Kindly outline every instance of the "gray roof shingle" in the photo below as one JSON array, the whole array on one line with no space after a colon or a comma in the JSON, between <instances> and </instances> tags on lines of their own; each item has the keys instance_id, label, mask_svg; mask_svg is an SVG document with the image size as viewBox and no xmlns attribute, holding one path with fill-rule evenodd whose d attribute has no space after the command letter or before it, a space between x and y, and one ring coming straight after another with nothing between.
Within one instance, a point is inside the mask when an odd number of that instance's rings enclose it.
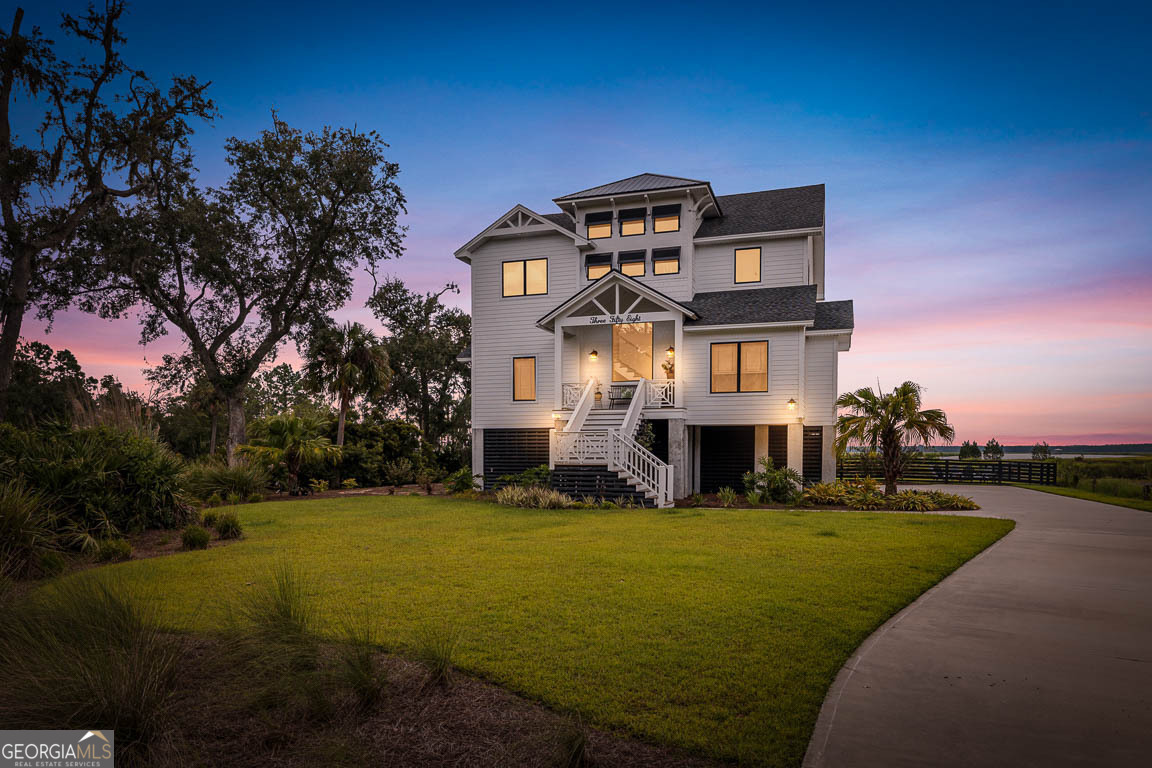
<instances>
[{"instance_id":1,"label":"gray roof shingle","mask_svg":"<svg viewBox=\"0 0 1152 768\"><path fill-rule=\"evenodd\" d=\"M696 238L822 227L824 222L825 196L825 186L821 184L808 186L720 196L716 198L723 216L703 220L695 235Z\"/></svg>"},{"instance_id":2,"label":"gray roof shingle","mask_svg":"<svg viewBox=\"0 0 1152 768\"><path fill-rule=\"evenodd\" d=\"M693 321L685 321L685 325L704 326L755 323L798 322L813 321L816 313L816 285L802 285L752 289L745 289L698 293L686 305L698 315L700 319Z\"/></svg>"},{"instance_id":3,"label":"gray roof shingle","mask_svg":"<svg viewBox=\"0 0 1152 768\"><path fill-rule=\"evenodd\" d=\"M853 302L849 299L840 301L820 302L816 303L815 324L811 330L831 330L850 329L854 328Z\"/></svg>"},{"instance_id":4,"label":"gray roof shingle","mask_svg":"<svg viewBox=\"0 0 1152 768\"><path fill-rule=\"evenodd\" d=\"M555 224L571 232L576 233L576 226L574 221L567 213L550 213L546 214L541 214L542 218L546 219Z\"/></svg>"},{"instance_id":5,"label":"gray roof shingle","mask_svg":"<svg viewBox=\"0 0 1152 768\"><path fill-rule=\"evenodd\" d=\"M660 174L643 173L635 176L587 189L560 197L554 199L555 202L617 194L631 193L699 185L709 183L704 181L668 176Z\"/></svg>"}]
</instances>

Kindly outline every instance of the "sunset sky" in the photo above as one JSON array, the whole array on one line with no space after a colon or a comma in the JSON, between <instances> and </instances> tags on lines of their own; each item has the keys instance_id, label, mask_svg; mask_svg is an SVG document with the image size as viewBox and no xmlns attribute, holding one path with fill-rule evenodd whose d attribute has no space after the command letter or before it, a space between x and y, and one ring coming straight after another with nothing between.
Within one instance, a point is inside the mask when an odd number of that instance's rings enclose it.
<instances>
[{"instance_id":1,"label":"sunset sky","mask_svg":"<svg viewBox=\"0 0 1152 768\"><path fill-rule=\"evenodd\" d=\"M359 4L329 3L135 3L125 26L128 63L157 78L187 72L209 81L222 116L194 139L203 184L219 184L227 176L222 147L228 136L250 137L269 125L272 108L294 126L352 125L379 131L390 144L409 203L407 252L391 269L411 285L430 290L451 279L465 286L457 301L467 308L467 267L451 253L518 201L539 212L554 212L553 197L645 171L710 180L718 195L818 183L827 184L827 297L855 299L856 330L851 352L841 356L840 390L912 379L925 385L927 404L946 409L960 440L997 438L1003 443L1152 442L1152 13L1150 4L846 4L614 4ZM134 321L108 322L73 312L59 317L51 334L31 320L25 334L73 351L89 374L113 373L128 385L141 386L143 365L180 346L177 336L140 348ZM27 21L56 34L55 10L81 11L81 3L26 3ZM362 305L369 282L338 316L379 326Z\"/></svg>"}]
</instances>

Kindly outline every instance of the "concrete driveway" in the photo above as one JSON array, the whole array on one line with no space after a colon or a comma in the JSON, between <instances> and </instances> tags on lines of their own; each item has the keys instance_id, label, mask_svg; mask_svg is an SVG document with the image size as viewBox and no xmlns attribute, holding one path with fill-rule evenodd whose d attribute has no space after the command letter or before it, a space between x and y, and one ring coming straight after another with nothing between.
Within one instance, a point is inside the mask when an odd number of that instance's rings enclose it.
<instances>
[{"instance_id":1,"label":"concrete driveway","mask_svg":"<svg viewBox=\"0 0 1152 768\"><path fill-rule=\"evenodd\" d=\"M1152 513L1009 487L950 486L948 490L972 496L984 509L967 514L1010 518L1018 522L1015 530L914 602L868 638L840 672L823 705L804 763L805 767L934 766L1152 766Z\"/></svg>"}]
</instances>

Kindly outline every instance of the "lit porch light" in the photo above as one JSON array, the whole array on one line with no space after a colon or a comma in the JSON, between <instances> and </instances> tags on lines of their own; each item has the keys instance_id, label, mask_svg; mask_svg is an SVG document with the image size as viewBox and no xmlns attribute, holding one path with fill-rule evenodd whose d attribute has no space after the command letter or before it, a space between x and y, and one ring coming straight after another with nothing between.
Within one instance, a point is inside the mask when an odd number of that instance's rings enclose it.
<instances>
[{"instance_id":1,"label":"lit porch light","mask_svg":"<svg viewBox=\"0 0 1152 768\"><path fill-rule=\"evenodd\" d=\"M589 361L593 362L597 361L598 357L598 352L594 348L589 354Z\"/></svg>"},{"instance_id":2,"label":"lit porch light","mask_svg":"<svg viewBox=\"0 0 1152 768\"><path fill-rule=\"evenodd\" d=\"M794 398L790 398L787 402L787 407L789 411L795 411L797 407L797 403Z\"/></svg>"},{"instance_id":3,"label":"lit porch light","mask_svg":"<svg viewBox=\"0 0 1152 768\"><path fill-rule=\"evenodd\" d=\"M674 358L675 354L674 346L669 346L666 350L666 358L670 359Z\"/></svg>"}]
</instances>

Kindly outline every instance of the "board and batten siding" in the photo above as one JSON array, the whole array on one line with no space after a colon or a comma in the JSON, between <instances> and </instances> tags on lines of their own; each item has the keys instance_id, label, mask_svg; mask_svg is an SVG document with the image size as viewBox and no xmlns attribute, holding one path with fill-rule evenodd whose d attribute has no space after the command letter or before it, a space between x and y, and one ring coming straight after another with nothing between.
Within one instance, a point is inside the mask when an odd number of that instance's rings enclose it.
<instances>
[{"instance_id":1,"label":"board and batten siding","mask_svg":"<svg viewBox=\"0 0 1152 768\"><path fill-rule=\"evenodd\" d=\"M696 293L730 290L800 285L807 284L807 238L759 239L753 237L746 240L696 244L693 261L694 277L694 289ZM735 249L761 247L761 281L754 283L735 283Z\"/></svg>"},{"instance_id":2,"label":"board and batten siding","mask_svg":"<svg viewBox=\"0 0 1152 768\"><path fill-rule=\"evenodd\" d=\"M805 376L804 423L810 425L834 425L836 418L835 401L837 397L837 341L835 337L824 336L806 337L804 358L805 368Z\"/></svg>"},{"instance_id":3,"label":"board and batten siding","mask_svg":"<svg viewBox=\"0 0 1152 768\"><path fill-rule=\"evenodd\" d=\"M569 238L557 233L552 234L491 240L473 253L471 268L473 338L472 353L472 422L474 428L551 428L554 402L554 335L536 326L536 321L577 291L581 283L579 272L580 259L577 249ZM502 297L502 263L507 260L548 258L548 294L534 296ZM536 401L527 402L512 400L512 359L520 356L534 356L536 360Z\"/></svg>"},{"instance_id":4,"label":"board and batten siding","mask_svg":"<svg viewBox=\"0 0 1152 768\"><path fill-rule=\"evenodd\" d=\"M764 330L719 330L684 332L685 355L677 359L677 373L684 381L683 402L687 412L687 423L695 425L732 425L783 424L795 421L797 413L786 409L789 398L800 399L800 346L803 342L803 331L798 329ZM757 341L767 339L769 344L769 388L767 393L710 393L710 344L716 342Z\"/></svg>"}]
</instances>

